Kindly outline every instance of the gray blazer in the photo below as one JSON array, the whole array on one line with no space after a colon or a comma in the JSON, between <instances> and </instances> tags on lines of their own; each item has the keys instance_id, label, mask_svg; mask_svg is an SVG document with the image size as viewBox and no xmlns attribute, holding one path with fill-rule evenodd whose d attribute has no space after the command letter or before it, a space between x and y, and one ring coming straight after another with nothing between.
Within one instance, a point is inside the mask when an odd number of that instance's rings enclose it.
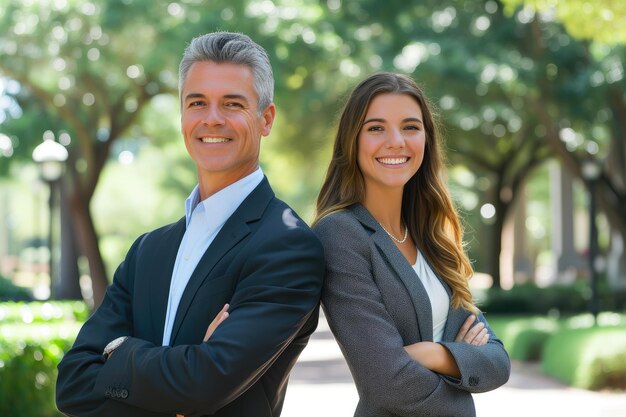
<instances>
[{"instance_id":1,"label":"gray blazer","mask_svg":"<svg viewBox=\"0 0 626 417\"><path fill-rule=\"evenodd\" d=\"M481 347L453 340L470 312L450 307L441 344L447 347L454 357L461 372L461 379L444 376L429 370L411 359L402 347L416 342L433 340L432 312L428 295L413 269L370 213L360 203L323 218L313 229L324 244L327 270L322 297L322 304L331 329L348 363L360 398L355 413L356 417L373 416L446 416L463 417L476 415L471 393L492 390L507 382L510 372L510 360L503 346L490 329L490 341ZM478 318L486 324L485 319L481 313ZM451 289L442 281L449 294Z\"/></svg>"}]
</instances>

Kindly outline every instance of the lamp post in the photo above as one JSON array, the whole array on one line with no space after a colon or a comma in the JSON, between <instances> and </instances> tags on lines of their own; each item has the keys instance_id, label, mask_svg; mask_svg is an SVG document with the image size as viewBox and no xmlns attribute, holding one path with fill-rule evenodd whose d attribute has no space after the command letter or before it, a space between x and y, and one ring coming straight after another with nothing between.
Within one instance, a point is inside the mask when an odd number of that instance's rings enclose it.
<instances>
[{"instance_id":1,"label":"lamp post","mask_svg":"<svg viewBox=\"0 0 626 417\"><path fill-rule=\"evenodd\" d=\"M596 219L596 189L597 181L601 173L601 168L600 163L591 158L584 161L582 165L582 175L587 183L589 195L589 262L591 293L591 297L589 307L594 319L594 324L597 324L597 318L599 311L598 288L597 290L598 280L598 269L596 263L598 252L598 241Z\"/></svg>"},{"instance_id":2,"label":"lamp post","mask_svg":"<svg viewBox=\"0 0 626 417\"><path fill-rule=\"evenodd\" d=\"M41 177L49 186L49 223L48 246L50 255L49 260L49 266L50 288L54 288L55 275L54 270L53 239L54 221L55 191L62 175L65 162L69 156L66 148L54 140L54 134L50 131L45 131L43 137L43 142L34 149L32 155L33 160L39 165L40 169Z\"/></svg>"}]
</instances>

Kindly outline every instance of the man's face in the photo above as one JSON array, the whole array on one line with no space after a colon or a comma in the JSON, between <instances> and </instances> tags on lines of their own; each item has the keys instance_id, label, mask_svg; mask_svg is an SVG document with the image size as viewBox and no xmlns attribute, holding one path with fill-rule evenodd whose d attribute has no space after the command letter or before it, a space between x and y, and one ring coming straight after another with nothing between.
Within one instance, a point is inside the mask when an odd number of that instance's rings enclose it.
<instances>
[{"instance_id":1,"label":"man's face","mask_svg":"<svg viewBox=\"0 0 626 417\"><path fill-rule=\"evenodd\" d=\"M181 128L187 150L197 166L201 195L203 199L253 172L258 166L260 143L261 136L267 136L270 132L275 114L275 105L271 104L259 114L258 107L258 98L254 87L252 70L247 66L228 63L217 63L209 61L195 62L190 68L182 89L181 102Z\"/></svg>"}]
</instances>

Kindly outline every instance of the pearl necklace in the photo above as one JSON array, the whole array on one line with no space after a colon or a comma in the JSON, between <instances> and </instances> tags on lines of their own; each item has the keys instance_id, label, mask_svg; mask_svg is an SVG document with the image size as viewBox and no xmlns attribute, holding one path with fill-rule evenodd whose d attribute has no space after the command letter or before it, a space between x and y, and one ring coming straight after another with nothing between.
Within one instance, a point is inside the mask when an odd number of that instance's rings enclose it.
<instances>
[{"instance_id":1,"label":"pearl necklace","mask_svg":"<svg viewBox=\"0 0 626 417\"><path fill-rule=\"evenodd\" d=\"M392 235L389 231L387 231L383 225L379 223L383 230L388 234L391 239L400 244L402 244L407 240L408 232L408 228L405 223L405 230L403 238L401 240Z\"/></svg>"}]
</instances>

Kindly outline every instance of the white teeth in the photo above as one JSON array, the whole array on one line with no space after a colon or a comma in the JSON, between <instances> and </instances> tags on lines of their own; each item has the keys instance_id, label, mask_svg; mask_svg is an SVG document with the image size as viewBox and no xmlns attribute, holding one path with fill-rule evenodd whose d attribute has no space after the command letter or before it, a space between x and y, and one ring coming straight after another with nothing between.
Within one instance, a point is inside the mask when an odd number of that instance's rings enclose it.
<instances>
[{"instance_id":1,"label":"white teeth","mask_svg":"<svg viewBox=\"0 0 626 417\"><path fill-rule=\"evenodd\" d=\"M400 158L377 158L377 160L383 164L390 165L396 165L405 163L409 159L406 157L402 157Z\"/></svg>"},{"instance_id":2,"label":"white teeth","mask_svg":"<svg viewBox=\"0 0 626 417\"><path fill-rule=\"evenodd\" d=\"M222 138L206 137L201 138L201 139L203 143L222 143L230 141L230 139L226 138Z\"/></svg>"}]
</instances>

